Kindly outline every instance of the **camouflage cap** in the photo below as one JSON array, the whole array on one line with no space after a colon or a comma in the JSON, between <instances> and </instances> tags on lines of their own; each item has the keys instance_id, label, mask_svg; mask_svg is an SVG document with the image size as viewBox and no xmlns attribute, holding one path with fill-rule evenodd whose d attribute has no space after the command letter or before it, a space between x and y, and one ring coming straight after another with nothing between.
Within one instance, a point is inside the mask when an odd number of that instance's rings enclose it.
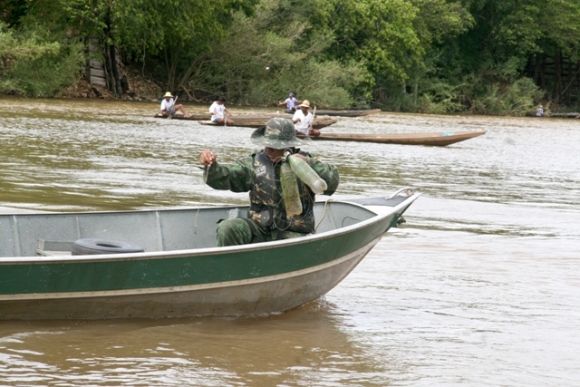
<instances>
[{"instance_id":1,"label":"camouflage cap","mask_svg":"<svg viewBox=\"0 0 580 387\"><path fill-rule=\"evenodd\" d=\"M301 145L302 141L297 138L293 122L289 119L276 117L278 118L273 118L268 121L265 127L257 129L252 133L251 140L254 144L261 145L271 148L278 149L283 149Z\"/></svg>"}]
</instances>

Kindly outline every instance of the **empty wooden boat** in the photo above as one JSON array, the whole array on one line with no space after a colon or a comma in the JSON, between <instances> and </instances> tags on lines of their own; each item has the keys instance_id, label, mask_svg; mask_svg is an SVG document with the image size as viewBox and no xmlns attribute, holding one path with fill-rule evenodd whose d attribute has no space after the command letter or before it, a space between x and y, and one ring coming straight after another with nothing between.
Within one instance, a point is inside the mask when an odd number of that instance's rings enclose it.
<instances>
[{"instance_id":1,"label":"empty wooden boat","mask_svg":"<svg viewBox=\"0 0 580 387\"><path fill-rule=\"evenodd\" d=\"M394 134L372 133L334 133L322 132L319 137L312 137L313 140L342 141L367 142L390 144L413 145L436 146L445 146L486 134L486 130L472 130L470 131L450 131L419 133L398 133Z\"/></svg>"}]
</instances>

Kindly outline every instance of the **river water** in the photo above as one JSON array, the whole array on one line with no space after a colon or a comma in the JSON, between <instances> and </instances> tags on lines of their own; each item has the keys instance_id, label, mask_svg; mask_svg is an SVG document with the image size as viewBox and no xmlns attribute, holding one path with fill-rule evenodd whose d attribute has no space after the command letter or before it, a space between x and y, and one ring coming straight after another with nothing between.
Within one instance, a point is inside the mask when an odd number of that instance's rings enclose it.
<instances>
[{"instance_id":1,"label":"river water","mask_svg":"<svg viewBox=\"0 0 580 387\"><path fill-rule=\"evenodd\" d=\"M78 322L0 322L0 385L279 386L447 386L451 385L532 386L580 386L580 121L571 119L509 118L418 115L383 113L365 118L343 118L325 131L413 132L487 129L486 135L442 148L338 142L313 142L304 148L339 167L342 179L336 197L374 195L410 186L423 194L405 215L407 223L389 233L350 275L322 299L282 315L259 318ZM197 161L199 150L211 146L222 162L234 161L254 148L249 140L252 129L204 126L192 121L153 119L158 104L142 103L0 99L0 210L103 210L247 202L247 195L212 190L203 183ZM207 107L189 106L189 111L203 111Z\"/></svg>"}]
</instances>

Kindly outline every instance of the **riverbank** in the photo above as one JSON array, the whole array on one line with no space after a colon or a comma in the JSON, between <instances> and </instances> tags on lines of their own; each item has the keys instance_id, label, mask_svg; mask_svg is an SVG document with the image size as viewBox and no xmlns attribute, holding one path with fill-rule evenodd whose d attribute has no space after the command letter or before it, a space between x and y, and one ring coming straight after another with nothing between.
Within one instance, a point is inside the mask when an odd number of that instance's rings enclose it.
<instances>
[{"instance_id":1,"label":"riverbank","mask_svg":"<svg viewBox=\"0 0 580 387\"><path fill-rule=\"evenodd\" d=\"M107 88L95 85L91 85L84 77L80 79L74 84L62 90L56 97L59 98L82 99L104 99L146 102L158 102L165 91L158 85L154 82L139 75L134 73L127 73L128 92L120 97L115 97Z\"/></svg>"}]
</instances>

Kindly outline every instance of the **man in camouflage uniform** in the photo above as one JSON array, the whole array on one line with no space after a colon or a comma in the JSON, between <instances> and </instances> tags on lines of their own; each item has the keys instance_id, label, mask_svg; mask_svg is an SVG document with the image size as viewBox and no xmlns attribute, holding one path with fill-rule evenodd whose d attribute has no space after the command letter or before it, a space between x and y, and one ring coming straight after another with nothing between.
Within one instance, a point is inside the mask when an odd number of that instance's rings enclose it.
<instances>
[{"instance_id":1,"label":"man in camouflage uniform","mask_svg":"<svg viewBox=\"0 0 580 387\"><path fill-rule=\"evenodd\" d=\"M262 128L256 130L251 137L253 143L264 146L264 149L231 165L220 165L215 154L209 150L203 150L200 155L200 161L205 167L204 177L208 185L214 188L236 192L249 192L250 200L250 209L248 218L238 218L226 219L219 223L217 231L218 245L223 246L262 242L289 238L308 234L314 232L315 224L313 211L315 195L307 185L297 179L298 190L302 207L302 214L287 216L280 183L280 168L288 154L293 154L307 161L310 167L326 182L327 188L323 193L329 195L334 194L339 182L339 176L336 167L322 162L295 147L303 143L296 136L294 126L291 120L283 118L273 118Z\"/></svg>"}]
</instances>

